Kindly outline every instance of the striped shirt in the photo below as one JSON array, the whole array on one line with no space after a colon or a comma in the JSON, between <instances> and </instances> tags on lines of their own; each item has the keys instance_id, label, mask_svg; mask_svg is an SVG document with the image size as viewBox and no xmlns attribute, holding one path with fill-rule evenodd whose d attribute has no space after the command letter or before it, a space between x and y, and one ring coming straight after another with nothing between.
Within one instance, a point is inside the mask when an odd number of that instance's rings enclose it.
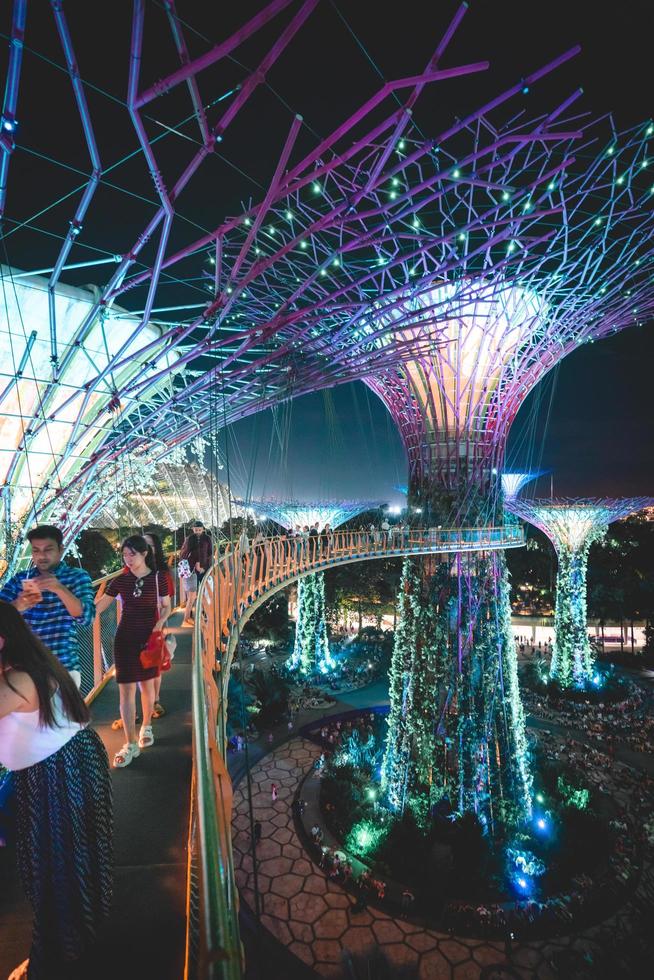
<instances>
[{"instance_id":1,"label":"striped shirt","mask_svg":"<svg viewBox=\"0 0 654 980\"><path fill-rule=\"evenodd\" d=\"M80 670L78 626L91 626L95 617L94 592L90 575L82 569L60 563L49 571L82 603L82 614L74 618L67 610L61 599L52 592L44 592L42 599L38 604L22 612L23 617L30 627L68 670ZM28 578L38 578L38 571L33 567L28 570L20 572L7 581L0 591L0 600L12 602L21 594L23 581Z\"/></svg>"}]
</instances>

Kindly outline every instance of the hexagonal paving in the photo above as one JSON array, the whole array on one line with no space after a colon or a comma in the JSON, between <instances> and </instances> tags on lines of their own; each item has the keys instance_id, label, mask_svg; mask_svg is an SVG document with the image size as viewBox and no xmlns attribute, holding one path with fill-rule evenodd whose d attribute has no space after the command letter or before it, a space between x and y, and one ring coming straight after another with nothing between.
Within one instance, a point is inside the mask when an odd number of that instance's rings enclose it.
<instances>
[{"instance_id":1,"label":"hexagonal paving","mask_svg":"<svg viewBox=\"0 0 654 980\"><path fill-rule=\"evenodd\" d=\"M257 846L258 884L262 899L262 924L299 959L314 970L317 976L343 980L343 951L361 957L381 948L393 970L412 969L420 980L476 980L492 965L510 966L511 975L533 980L555 980L563 974L555 974L550 964L552 956L568 950L587 951L597 948L599 931L624 926L629 921L629 902L605 922L570 936L515 945L509 961L500 942L454 937L388 915L373 906L352 915L353 900L343 888L327 879L306 854L295 829L291 805L298 786L321 751L309 741L297 737L284 744L260 761L252 770L254 819L262 823L262 838ZM243 900L253 906L254 900L248 799L245 786L234 789L233 842L236 879ZM645 864L635 899L651 903L654 896L654 869L648 860ZM277 801L271 800L271 783L277 784Z\"/></svg>"}]
</instances>

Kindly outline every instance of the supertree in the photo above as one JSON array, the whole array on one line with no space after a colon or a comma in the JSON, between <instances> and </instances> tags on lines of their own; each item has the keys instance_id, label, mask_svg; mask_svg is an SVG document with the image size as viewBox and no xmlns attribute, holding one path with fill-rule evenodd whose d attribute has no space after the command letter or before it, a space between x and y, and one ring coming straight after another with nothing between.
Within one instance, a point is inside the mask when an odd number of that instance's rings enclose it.
<instances>
[{"instance_id":1,"label":"supertree","mask_svg":"<svg viewBox=\"0 0 654 980\"><path fill-rule=\"evenodd\" d=\"M652 238L651 186L645 177L649 141L654 129L650 122L619 135L605 120L589 126L576 163L552 180L543 162L538 182L516 198L514 186L529 184L525 172L511 173L511 164L489 174L498 195L512 196L523 215L553 195L562 206L562 215L524 230L505 245L506 265L490 279L480 270L443 282L443 278L377 301L360 328L373 334L394 323L397 341L434 339L432 348L364 380L385 402L399 429L409 459L409 500L439 522L493 523L502 521L500 482L509 427L529 391L561 358L581 345L646 319L654 304L651 282ZM449 672L438 697L437 724L457 746L458 807L473 809L489 824L509 800L517 813L529 813L529 774L519 747L525 745L523 715L518 693L515 654L508 615L508 579L502 555L453 558L446 567L425 563L424 575L441 583L437 603L449 658ZM474 214L480 189L468 185L459 198L468 220ZM463 226L460 249L472 258L480 252L480 235L470 236ZM423 601L428 602L434 590L422 589Z\"/></svg>"},{"instance_id":2,"label":"supertree","mask_svg":"<svg viewBox=\"0 0 654 980\"><path fill-rule=\"evenodd\" d=\"M335 662L330 652L326 618L324 573L315 572L298 578L297 607L297 618L293 652L287 662L289 669L308 676L316 673L327 674L334 668ZM312 502L262 500L249 502L258 517L268 518L288 530L307 527L311 528L318 523L320 531L327 525L334 529L362 513L380 506L378 501L356 501L328 500ZM299 539L293 544L299 549L320 548L319 539Z\"/></svg>"},{"instance_id":3,"label":"supertree","mask_svg":"<svg viewBox=\"0 0 654 980\"><path fill-rule=\"evenodd\" d=\"M652 504L652 498L635 497L631 498L606 498L523 500L519 498L506 501L507 508L545 533L555 548L558 560L555 613L555 638L549 676L563 688L583 688L592 683L595 675L592 652L587 631L586 575L589 550L592 543L601 540L610 524Z\"/></svg>"}]
</instances>

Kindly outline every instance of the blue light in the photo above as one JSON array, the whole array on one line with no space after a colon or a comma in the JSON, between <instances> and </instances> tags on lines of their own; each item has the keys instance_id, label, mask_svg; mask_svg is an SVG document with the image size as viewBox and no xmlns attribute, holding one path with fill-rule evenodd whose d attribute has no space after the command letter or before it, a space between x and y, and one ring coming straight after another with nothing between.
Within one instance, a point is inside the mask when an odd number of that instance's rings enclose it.
<instances>
[{"instance_id":1,"label":"blue light","mask_svg":"<svg viewBox=\"0 0 654 980\"><path fill-rule=\"evenodd\" d=\"M543 818L539 818L537 821L537 826L541 829L545 829L546 827L546 822Z\"/></svg>"},{"instance_id":2,"label":"blue light","mask_svg":"<svg viewBox=\"0 0 654 980\"><path fill-rule=\"evenodd\" d=\"M595 674L592 679L593 684L597 686L599 686L601 682L601 677L597 674Z\"/></svg>"},{"instance_id":3,"label":"blue light","mask_svg":"<svg viewBox=\"0 0 654 980\"><path fill-rule=\"evenodd\" d=\"M4 131L9 132L14 132L17 128L17 124L16 120L9 118L5 117L2 122L2 127Z\"/></svg>"},{"instance_id":4,"label":"blue light","mask_svg":"<svg viewBox=\"0 0 654 980\"><path fill-rule=\"evenodd\" d=\"M522 878L519 878L517 882L520 888L525 889L527 888L527 883L526 879Z\"/></svg>"}]
</instances>

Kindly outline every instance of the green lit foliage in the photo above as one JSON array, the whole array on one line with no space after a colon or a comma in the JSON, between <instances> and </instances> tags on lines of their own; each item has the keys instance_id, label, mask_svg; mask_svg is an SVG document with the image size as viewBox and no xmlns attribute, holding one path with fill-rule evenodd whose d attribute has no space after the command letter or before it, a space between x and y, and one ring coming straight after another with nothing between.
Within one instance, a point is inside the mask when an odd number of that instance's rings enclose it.
<instances>
[{"instance_id":1,"label":"green lit foliage","mask_svg":"<svg viewBox=\"0 0 654 980\"><path fill-rule=\"evenodd\" d=\"M506 854L510 872L512 874L518 872L531 877L540 877L545 874L546 868L544 861L538 857L530 850L516 846L512 846L507 848Z\"/></svg>"},{"instance_id":2,"label":"green lit foliage","mask_svg":"<svg viewBox=\"0 0 654 980\"><path fill-rule=\"evenodd\" d=\"M588 554L591 540L587 540L580 550L573 550L567 547L559 547L555 612L555 637L551 665L551 677L557 680L562 688L583 687L590 683L593 675L593 658L587 631L586 578Z\"/></svg>"},{"instance_id":3,"label":"green lit foliage","mask_svg":"<svg viewBox=\"0 0 654 980\"><path fill-rule=\"evenodd\" d=\"M345 844L346 850L362 858L371 853L376 851L389 830L378 822L370 820L365 820L357 823L353 826L346 840Z\"/></svg>"},{"instance_id":4,"label":"green lit foliage","mask_svg":"<svg viewBox=\"0 0 654 980\"><path fill-rule=\"evenodd\" d=\"M373 732L366 732L364 737L360 736L359 730L355 729L348 735L342 737L338 750L334 753L334 765L352 765L361 773L370 777L380 761L381 747Z\"/></svg>"},{"instance_id":5,"label":"green lit foliage","mask_svg":"<svg viewBox=\"0 0 654 980\"><path fill-rule=\"evenodd\" d=\"M309 676L317 672L326 673L330 670L334 663L330 653L325 614L325 596L324 577L322 573L316 573L298 579L297 618L295 639L293 652L286 665L291 669L299 669L300 673Z\"/></svg>"},{"instance_id":6,"label":"green lit foliage","mask_svg":"<svg viewBox=\"0 0 654 980\"><path fill-rule=\"evenodd\" d=\"M570 807L574 807L580 810L584 810L588 807L590 796L590 791L582 787L574 787L565 780L563 776L559 776L557 782L557 788L564 805Z\"/></svg>"},{"instance_id":7,"label":"green lit foliage","mask_svg":"<svg viewBox=\"0 0 654 980\"><path fill-rule=\"evenodd\" d=\"M455 736L458 762L458 805L461 812L475 811L493 832L498 825L513 824L531 815L531 786L524 714L520 698L516 656L511 625L508 578L503 554L498 553L487 557L460 559L458 581L460 617L454 637L460 646L460 663L453 664L457 707Z\"/></svg>"},{"instance_id":8,"label":"green lit foliage","mask_svg":"<svg viewBox=\"0 0 654 980\"><path fill-rule=\"evenodd\" d=\"M390 709L387 722L388 726L384 758L382 766L381 784L391 809L397 812L403 812L407 787L411 745L410 715L412 707L411 685L412 681L412 664L416 643L418 614L420 610L419 597L420 580L416 562L408 558L404 563L398 600L398 620L395 632L393 651L389 673L389 691Z\"/></svg>"}]
</instances>

